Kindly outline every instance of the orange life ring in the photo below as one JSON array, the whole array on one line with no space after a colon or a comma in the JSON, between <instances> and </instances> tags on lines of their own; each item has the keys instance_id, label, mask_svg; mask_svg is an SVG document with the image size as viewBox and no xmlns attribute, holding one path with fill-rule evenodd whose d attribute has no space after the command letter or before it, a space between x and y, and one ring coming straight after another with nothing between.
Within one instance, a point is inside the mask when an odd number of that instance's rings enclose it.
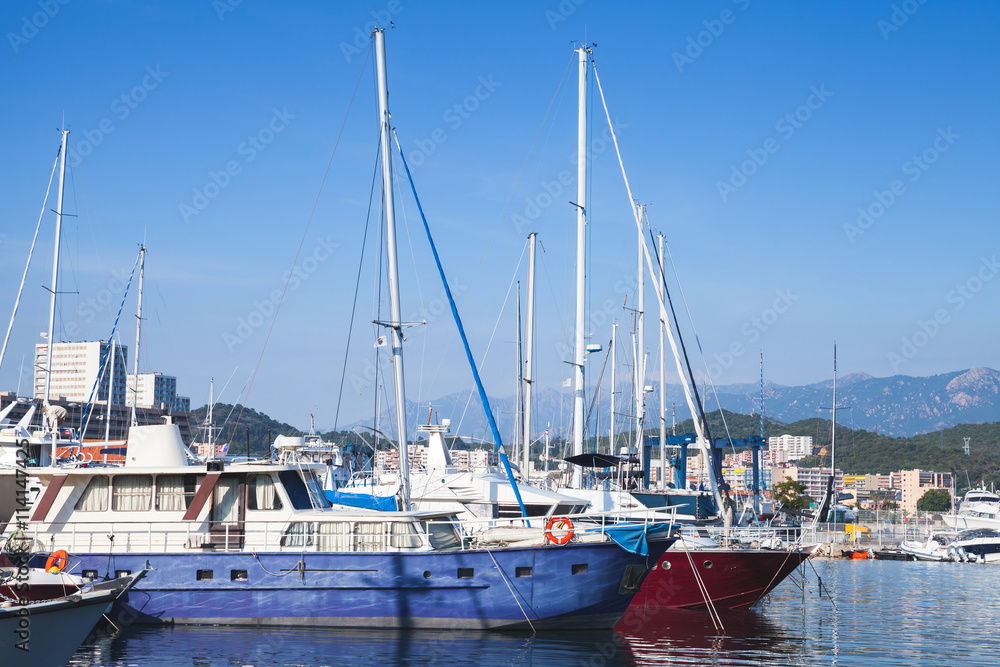
<instances>
[{"instance_id":1,"label":"orange life ring","mask_svg":"<svg viewBox=\"0 0 1000 667\"><path fill-rule=\"evenodd\" d=\"M68 555L66 550L61 549L52 553L47 560L45 567L45 571L49 573L57 573L66 568L69 564Z\"/></svg>"},{"instance_id":2,"label":"orange life ring","mask_svg":"<svg viewBox=\"0 0 1000 667\"><path fill-rule=\"evenodd\" d=\"M551 517L547 523L545 533L545 537L554 544L559 545L565 544L573 538L574 534L574 527L572 522L567 518ZM554 527L558 529L565 529L566 531L562 536L557 537L552 534L552 530Z\"/></svg>"}]
</instances>

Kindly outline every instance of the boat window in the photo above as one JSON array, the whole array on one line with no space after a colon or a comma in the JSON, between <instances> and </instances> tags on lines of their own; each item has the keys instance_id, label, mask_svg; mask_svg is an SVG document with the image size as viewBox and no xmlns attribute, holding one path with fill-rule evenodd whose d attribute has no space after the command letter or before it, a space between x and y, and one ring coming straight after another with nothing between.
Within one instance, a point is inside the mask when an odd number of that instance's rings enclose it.
<instances>
[{"instance_id":1,"label":"boat window","mask_svg":"<svg viewBox=\"0 0 1000 667\"><path fill-rule=\"evenodd\" d=\"M515 572L516 578L528 578L533 576L533 568L530 566L524 566L520 567L516 567Z\"/></svg>"},{"instance_id":2,"label":"boat window","mask_svg":"<svg viewBox=\"0 0 1000 667\"><path fill-rule=\"evenodd\" d=\"M385 525L383 522L357 522L355 526L355 551L364 552L373 552L383 550Z\"/></svg>"},{"instance_id":3,"label":"boat window","mask_svg":"<svg viewBox=\"0 0 1000 667\"><path fill-rule=\"evenodd\" d=\"M587 573L588 565L586 562L581 564L571 564L571 571L572 575L583 574Z\"/></svg>"},{"instance_id":4,"label":"boat window","mask_svg":"<svg viewBox=\"0 0 1000 667\"><path fill-rule=\"evenodd\" d=\"M281 539L281 546L294 547L301 547L312 546L314 542L315 523L310 522L293 522L289 526L285 533Z\"/></svg>"},{"instance_id":5,"label":"boat window","mask_svg":"<svg viewBox=\"0 0 1000 667\"><path fill-rule=\"evenodd\" d=\"M247 508L250 510L278 510L282 509L282 504L280 498L276 493L275 488L270 476L266 474L253 474L248 476L248 487Z\"/></svg>"},{"instance_id":6,"label":"boat window","mask_svg":"<svg viewBox=\"0 0 1000 667\"><path fill-rule=\"evenodd\" d=\"M99 475L92 478L83 493L76 505L75 509L79 511L105 511L108 505L109 487L109 477L105 475Z\"/></svg>"},{"instance_id":7,"label":"boat window","mask_svg":"<svg viewBox=\"0 0 1000 667\"><path fill-rule=\"evenodd\" d=\"M331 504L327 498L321 485L314 475L306 473L305 477L310 495L314 500L317 509L324 508L330 508Z\"/></svg>"},{"instance_id":8,"label":"boat window","mask_svg":"<svg viewBox=\"0 0 1000 667\"><path fill-rule=\"evenodd\" d=\"M474 578L474 568L457 568L457 578L462 579L470 579Z\"/></svg>"},{"instance_id":9,"label":"boat window","mask_svg":"<svg viewBox=\"0 0 1000 667\"><path fill-rule=\"evenodd\" d=\"M458 548L462 546L462 541L453 524L446 522L438 523L430 522L426 524L429 541L432 548L436 550L444 550Z\"/></svg>"},{"instance_id":10,"label":"boat window","mask_svg":"<svg viewBox=\"0 0 1000 667\"><path fill-rule=\"evenodd\" d=\"M152 475L118 475L113 478L112 501L112 511L145 511L150 509L152 494Z\"/></svg>"},{"instance_id":11,"label":"boat window","mask_svg":"<svg viewBox=\"0 0 1000 667\"><path fill-rule=\"evenodd\" d=\"M409 522L393 522L391 525L391 537L390 546L397 548L412 548L421 546L421 540L413 523Z\"/></svg>"},{"instance_id":12,"label":"boat window","mask_svg":"<svg viewBox=\"0 0 1000 667\"><path fill-rule=\"evenodd\" d=\"M196 488L196 475L159 475L156 480L156 509L162 511L179 511L186 510L192 502Z\"/></svg>"},{"instance_id":13,"label":"boat window","mask_svg":"<svg viewBox=\"0 0 1000 667\"><path fill-rule=\"evenodd\" d=\"M196 570L196 580L202 581L205 580L213 580L214 576L213 570Z\"/></svg>"},{"instance_id":14,"label":"boat window","mask_svg":"<svg viewBox=\"0 0 1000 667\"><path fill-rule=\"evenodd\" d=\"M279 479L286 491L293 508L297 510L308 510L313 509L313 500L316 504L316 508L329 508L330 504L321 488L312 475L307 473L305 481L298 471L292 470L285 470L278 473Z\"/></svg>"},{"instance_id":15,"label":"boat window","mask_svg":"<svg viewBox=\"0 0 1000 667\"><path fill-rule=\"evenodd\" d=\"M351 551L352 543L351 523L344 521L337 522L323 522L318 524L318 530L316 539L318 549L322 551Z\"/></svg>"}]
</instances>

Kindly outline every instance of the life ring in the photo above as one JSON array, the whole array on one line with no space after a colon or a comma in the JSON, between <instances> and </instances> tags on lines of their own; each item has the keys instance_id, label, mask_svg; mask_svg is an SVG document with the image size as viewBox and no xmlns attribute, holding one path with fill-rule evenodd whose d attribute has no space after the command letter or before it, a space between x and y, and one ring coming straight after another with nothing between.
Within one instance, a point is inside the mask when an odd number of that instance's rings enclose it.
<instances>
[{"instance_id":1,"label":"life ring","mask_svg":"<svg viewBox=\"0 0 1000 667\"><path fill-rule=\"evenodd\" d=\"M49 573L57 573L66 568L69 564L68 555L66 551L62 549L52 552L47 561L45 567L45 571Z\"/></svg>"},{"instance_id":2,"label":"life ring","mask_svg":"<svg viewBox=\"0 0 1000 667\"><path fill-rule=\"evenodd\" d=\"M574 534L574 527L572 522L567 518L551 517L547 523L545 533L545 537L554 544L559 545L565 544L573 538ZM565 529L565 533L559 537L554 536L552 532L552 528Z\"/></svg>"}]
</instances>

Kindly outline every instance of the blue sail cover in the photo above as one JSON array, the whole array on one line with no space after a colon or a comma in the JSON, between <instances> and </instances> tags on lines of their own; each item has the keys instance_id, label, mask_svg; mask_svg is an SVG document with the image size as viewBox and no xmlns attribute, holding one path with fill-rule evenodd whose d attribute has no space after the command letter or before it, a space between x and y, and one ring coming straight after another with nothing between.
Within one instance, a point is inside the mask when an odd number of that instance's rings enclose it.
<instances>
[{"instance_id":1,"label":"blue sail cover","mask_svg":"<svg viewBox=\"0 0 1000 667\"><path fill-rule=\"evenodd\" d=\"M645 556L649 553L647 536L668 536L674 527L670 524L657 523L644 525L640 524L626 524L607 526L603 530L613 542L629 553Z\"/></svg>"},{"instance_id":2,"label":"blue sail cover","mask_svg":"<svg viewBox=\"0 0 1000 667\"><path fill-rule=\"evenodd\" d=\"M397 504L395 496L380 496L372 494L346 492L338 490L332 490L327 489L324 492L328 500L333 504L337 504L347 506L380 511L397 511Z\"/></svg>"}]
</instances>

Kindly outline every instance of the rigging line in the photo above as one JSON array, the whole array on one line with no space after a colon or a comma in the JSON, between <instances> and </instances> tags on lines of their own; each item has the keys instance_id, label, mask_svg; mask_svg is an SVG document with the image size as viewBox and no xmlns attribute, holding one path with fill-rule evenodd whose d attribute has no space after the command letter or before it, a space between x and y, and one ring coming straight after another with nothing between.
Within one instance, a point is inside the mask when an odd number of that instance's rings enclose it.
<instances>
[{"instance_id":1,"label":"rigging line","mask_svg":"<svg viewBox=\"0 0 1000 667\"><path fill-rule=\"evenodd\" d=\"M55 171L59 161L60 146L55 160L47 189L32 242L29 251L27 260L15 301L11 317L0 353L0 366L1 368L23 291L31 260L38 236L42 220L46 211L47 201L50 193Z\"/></svg>"},{"instance_id":2,"label":"rigging line","mask_svg":"<svg viewBox=\"0 0 1000 667\"><path fill-rule=\"evenodd\" d=\"M371 44L369 48L347 110L325 171L311 211L308 218L299 246L292 264L293 270L296 266L310 226L315 213L346 124L371 53ZM256 365L250 379L245 398L248 398L263 357L290 283L292 272L289 272L269 328ZM241 409L234 426L234 431L239 424L246 401L244 399L244 405Z\"/></svg>"},{"instance_id":3,"label":"rigging line","mask_svg":"<svg viewBox=\"0 0 1000 667\"><path fill-rule=\"evenodd\" d=\"M584 428L584 433L586 434L589 428L590 419L593 412L595 401L598 399L599 391L603 376L611 351L610 340L609 342L608 349L597 380L596 387L597 388L593 393L593 397L586 418ZM595 451L598 451L600 433L595 433Z\"/></svg>"},{"instance_id":4,"label":"rigging line","mask_svg":"<svg viewBox=\"0 0 1000 667\"><path fill-rule=\"evenodd\" d=\"M350 320L341 379L339 389L333 429L336 433L339 422L339 414L341 406L344 385L355 316L357 308L357 302L366 246L367 236L370 224L370 217L378 168L381 146L379 142L376 154L376 159L371 188L365 227L362 243Z\"/></svg>"},{"instance_id":5,"label":"rigging line","mask_svg":"<svg viewBox=\"0 0 1000 667\"><path fill-rule=\"evenodd\" d=\"M494 339L507 304L508 304L512 289L517 277L522 260L523 262L524 253L528 246L528 241L526 238L524 246L513 275L492 332L480 363L485 363L487 357ZM470 391L466 404L458 423L458 426L455 431L456 434L460 432L461 425L469 408L474 392Z\"/></svg>"}]
</instances>

